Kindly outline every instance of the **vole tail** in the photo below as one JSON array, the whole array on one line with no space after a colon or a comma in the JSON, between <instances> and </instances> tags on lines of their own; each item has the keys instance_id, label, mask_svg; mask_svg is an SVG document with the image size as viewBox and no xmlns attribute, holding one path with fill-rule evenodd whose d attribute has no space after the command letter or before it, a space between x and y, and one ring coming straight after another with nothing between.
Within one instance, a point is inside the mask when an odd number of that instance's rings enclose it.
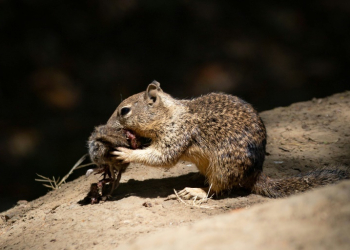
<instances>
[{"instance_id":1,"label":"vole tail","mask_svg":"<svg viewBox=\"0 0 350 250\"><path fill-rule=\"evenodd\" d=\"M350 179L350 173L349 169L331 168L321 168L305 173L300 174L295 176L277 179L273 179L269 177L263 173L261 173L253 187L251 192L261 195L273 198L285 197L296 193L303 192L309 189L329 184L335 183L341 180Z\"/></svg>"}]
</instances>

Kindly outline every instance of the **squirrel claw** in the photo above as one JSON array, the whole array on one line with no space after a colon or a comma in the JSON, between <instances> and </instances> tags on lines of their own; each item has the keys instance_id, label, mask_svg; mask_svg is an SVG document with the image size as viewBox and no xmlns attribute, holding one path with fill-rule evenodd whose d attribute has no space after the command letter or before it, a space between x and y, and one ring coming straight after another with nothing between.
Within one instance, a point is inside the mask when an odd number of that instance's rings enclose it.
<instances>
[{"instance_id":1,"label":"squirrel claw","mask_svg":"<svg viewBox=\"0 0 350 250\"><path fill-rule=\"evenodd\" d=\"M116 158L116 159L122 161L122 163L130 163L130 155L132 152L132 150L126 148L120 147L116 148L117 151L113 151L109 153L117 157Z\"/></svg>"},{"instance_id":2,"label":"squirrel claw","mask_svg":"<svg viewBox=\"0 0 350 250\"><path fill-rule=\"evenodd\" d=\"M88 171L87 169L86 176L92 175L90 174L93 173L94 171L94 169L89 169Z\"/></svg>"}]
</instances>

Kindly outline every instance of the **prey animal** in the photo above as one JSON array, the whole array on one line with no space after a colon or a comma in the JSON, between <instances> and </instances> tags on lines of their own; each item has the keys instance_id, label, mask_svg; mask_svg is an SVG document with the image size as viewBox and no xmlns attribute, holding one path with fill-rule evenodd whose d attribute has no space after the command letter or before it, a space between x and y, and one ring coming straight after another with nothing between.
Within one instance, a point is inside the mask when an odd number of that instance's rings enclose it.
<instances>
[{"instance_id":1,"label":"prey animal","mask_svg":"<svg viewBox=\"0 0 350 250\"><path fill-rule=\"evenodd\" d=\"M96 164L97 168L87 173L95 172L95 174L102 174L103 178L97 183L93 183L90 188L90 192L88 193L87 198L90 198L92 204L97 203L101 200L106 200L119 185L122 174L130 164L121 162L123 161L118 160L110 154L114 149L116 147L125 147L131 149L141 148L141 143L139 139L128 131L123 129L119 126L112 127L107 124L96 127L88 140L89 154L92 162ZM105 187L108 183L109 188Z\"/></svg>"}]
</instances>

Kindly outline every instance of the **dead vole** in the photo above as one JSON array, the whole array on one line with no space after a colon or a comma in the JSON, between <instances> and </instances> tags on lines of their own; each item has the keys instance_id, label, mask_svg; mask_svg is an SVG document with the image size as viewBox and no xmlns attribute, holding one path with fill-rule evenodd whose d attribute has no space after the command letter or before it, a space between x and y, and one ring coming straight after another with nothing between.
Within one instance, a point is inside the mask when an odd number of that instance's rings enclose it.
<instances>
[{"instance_id":1,"label":"dead vole","mask_svg":"<svg viewBox=\"0 0 350 250\"><path fill-rule=\"evenodd\" d=\"M97 183L93 183L91 186L90 191L87 197L91 199L91 203L97 203L100 199L105 200L118 187L122 173L126 170L130 163L123 163L119 160L115 159L110 153L115 150L115 147L126 147L130 149L134 149L147 146L148 141L144 138L139 138L127 130L122 129L121 126L115 125L113 126L107 125L102 125L95 128L88 141L89 153L92 162L94 162L97 166L97 168L91 171L97 174L102 174L103 178ZM106 188L106 184L110 184L110 188Z\"/></svg>"}]
</instances>

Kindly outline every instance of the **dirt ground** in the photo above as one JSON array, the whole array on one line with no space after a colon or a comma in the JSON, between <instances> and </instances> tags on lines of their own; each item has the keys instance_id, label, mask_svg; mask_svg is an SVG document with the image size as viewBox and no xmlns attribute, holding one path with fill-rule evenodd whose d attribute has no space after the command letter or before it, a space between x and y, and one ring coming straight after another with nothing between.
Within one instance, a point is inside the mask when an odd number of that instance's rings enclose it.
<instances>
[{"instance_id":1,"label":"dirt ground","mask_svg":"<svg viewBox=\"0 0 350 250\"><path fill-rule=\"evenodd\" d=\"M186 162L182 162L170 169L154 168L133 164L122 177L121 183L114 195L113 200L93 205L85 205L81 204L89 189L91 183L97 182L98 176L81 177L31 202L19 201L17 206L0 214L0 249L114 249L118 246L122 249L182 249L186 246L191 249L212 249L216 246L221 249L230 249L234 246L238 249L323 249L350 249L348 233L350 228L350 180L341 183L284 199L276 200L240 191L235 191L228 195L211 199L201 207L190 206L176 200L164 200L167 196L173 193L173 189L180 190L187 186L194 187L203 186L203 178L198 174L194 165ZM309 171L316 167L331 166L350 167L350 92L345 92L322 99L316 99L306 102L296 103L288 107L282 107L261 113L268 132L267 157L264 166L265 173L272 177L282 177Z\"/></svg>"}]
</instances>

